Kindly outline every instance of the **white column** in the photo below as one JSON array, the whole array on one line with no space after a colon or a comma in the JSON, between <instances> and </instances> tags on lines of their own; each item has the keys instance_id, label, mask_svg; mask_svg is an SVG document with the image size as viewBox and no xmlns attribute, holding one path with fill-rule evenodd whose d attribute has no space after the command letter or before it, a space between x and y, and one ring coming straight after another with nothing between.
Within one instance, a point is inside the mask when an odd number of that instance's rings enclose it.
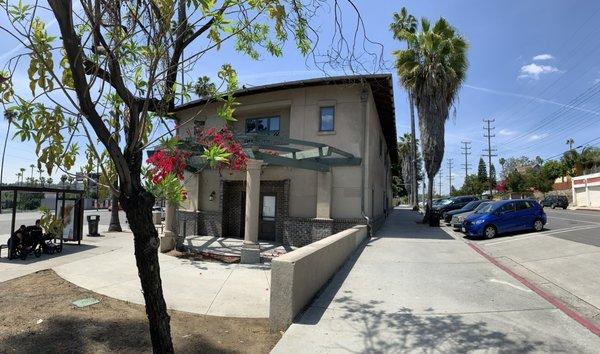
<instances>
[{"instance_id":1,"label":"white column","mask_svg":"<svg viewBox=\"0 0 600 354\"><path fill-rule=\"evenodd\" d=\"M258 243L259 215L260 199L260 177L262 162L261 160L248 160L246 167L246 189L245 212L245 219L244 242L241 257L241 263L260 263L260 249Z\"/></svg>"},{"instance_id":2,"label":"white column","mask_svg":"<svg viewBox=\"0 0 600 354\"><path fill-rule=\"evenodd\" d=\"M316 218L321 219L331 219L331 210L332 188L332 172L317 172L317 195L316 214Z\"/></svg>"}]
</instances>

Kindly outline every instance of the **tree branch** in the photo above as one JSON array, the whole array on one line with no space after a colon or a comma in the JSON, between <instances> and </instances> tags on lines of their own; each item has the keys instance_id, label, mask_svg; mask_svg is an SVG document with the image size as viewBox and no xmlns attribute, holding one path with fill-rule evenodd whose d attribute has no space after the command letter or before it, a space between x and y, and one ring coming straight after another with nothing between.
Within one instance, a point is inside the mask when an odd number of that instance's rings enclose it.
<instances>
[{"instance_id":1,"label":"tree branch","mask_svg":"<svg viewBox=\"0 0 600 354\"><path fill-rule=\"evenodd\" d=\"M92 101L86 78L82 55L83 51L80 39L75 32L74 27L72 13L72 0L48 0L49 4L53 12L59 26L67 58L73 75L74 87L80 106L82 112L94 130L98 138L106 148L114 163L117 172L122 183L122 188L131 188L131 178L128 165L125 158L120 149L118 144L111 136L101 117L96 110Z\"/></svg>"}]
</instances>

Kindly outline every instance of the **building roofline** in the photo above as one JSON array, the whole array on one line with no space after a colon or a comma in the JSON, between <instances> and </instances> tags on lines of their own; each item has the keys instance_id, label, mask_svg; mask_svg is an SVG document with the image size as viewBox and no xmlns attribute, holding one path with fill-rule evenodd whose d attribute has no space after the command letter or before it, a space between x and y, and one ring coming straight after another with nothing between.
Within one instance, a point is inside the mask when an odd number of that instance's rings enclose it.
<instances>
[{"instance_id":1,"label":"building roofline","mask_svg":"<svg viewBox=\"0 0 600 354\"><path fill-rule=\"evenodd\" d=\"M232 93L234 97L241 97L283 90L299 88L330 85L353 84L358 84L366 82L371 88L376 105L381 127L384 135L392 163L398 163L397 143L393 89L393 79L391 74L387 73L384 74L350 75L340 76L324 77L283 82L243 88ZM203 105L211 103L211 98L201 98L175 107L172 112L177 112Z\"/></svg>"}]
</instances>

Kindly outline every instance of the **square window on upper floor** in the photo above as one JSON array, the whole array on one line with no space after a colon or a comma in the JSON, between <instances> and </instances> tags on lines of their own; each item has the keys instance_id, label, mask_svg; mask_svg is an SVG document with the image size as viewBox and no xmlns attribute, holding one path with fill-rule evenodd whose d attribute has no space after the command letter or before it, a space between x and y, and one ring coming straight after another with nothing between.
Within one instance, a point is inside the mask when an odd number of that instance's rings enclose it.
<instances>
[{"instance_id":1,"label":"square window on upper floor","mask_svg":"<svg viewBox=\"0 0 600 354\"><path fill-rule=\"evenodd\" d=\"M335 125L334 127L335 119L335 106L326 106L320 107L320 111L319 132L330 132L334 131Z\"/></svg>"}]
</instances>

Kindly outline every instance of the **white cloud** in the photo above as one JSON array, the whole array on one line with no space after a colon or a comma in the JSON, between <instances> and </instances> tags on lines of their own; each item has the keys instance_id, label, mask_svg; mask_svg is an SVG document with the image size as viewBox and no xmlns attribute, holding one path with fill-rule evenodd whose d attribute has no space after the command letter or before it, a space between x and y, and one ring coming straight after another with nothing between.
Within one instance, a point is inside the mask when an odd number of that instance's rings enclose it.
<instances>
[{"instance_id":1,"label":"white cloud","mask_svg":"<svg viewBox=\"0 0 600 354\"><path fill-rule=\"evenodd\" d=\"M550 134L546 133L541 133L543 134L533 134L529 136L528 141L536 141L544 138L548 136Z\"/></svg>"},{"instance_id":2,"label":"white cloud","mask_svg":"<svg viewBox=\"0 0 600 354\"><path fill-rule=\"evenodd\" d=\"M554 59L554 57L550 54L540 54L533 57L534 62L535 61L538 61Z\"/></svg>"},{"instance_id":3,"label":"white cloud","mask_svg":"<svg viewBox=\"0 0 600 354\"><path fill-rule=\"evenodd\" d=\"M517 132L506 129L502 129L499 131L499 135L506 136L510 136L516 134L516 133Z\"/></svg>"},{"instance_id":4,"label":"white cloud","mask_svg":"<svg viewBox=\"0 0 600 354\"><path fill-rule=\"evenodd\" d=\"M540 75L551 73L560 72L558 68L548 65L539 65L534 63L530 63L532 64L525 65L521 67L520 72L519 79L523 79L527 78L536 80L539 79Z\"/></svg>"}]
</instances>

